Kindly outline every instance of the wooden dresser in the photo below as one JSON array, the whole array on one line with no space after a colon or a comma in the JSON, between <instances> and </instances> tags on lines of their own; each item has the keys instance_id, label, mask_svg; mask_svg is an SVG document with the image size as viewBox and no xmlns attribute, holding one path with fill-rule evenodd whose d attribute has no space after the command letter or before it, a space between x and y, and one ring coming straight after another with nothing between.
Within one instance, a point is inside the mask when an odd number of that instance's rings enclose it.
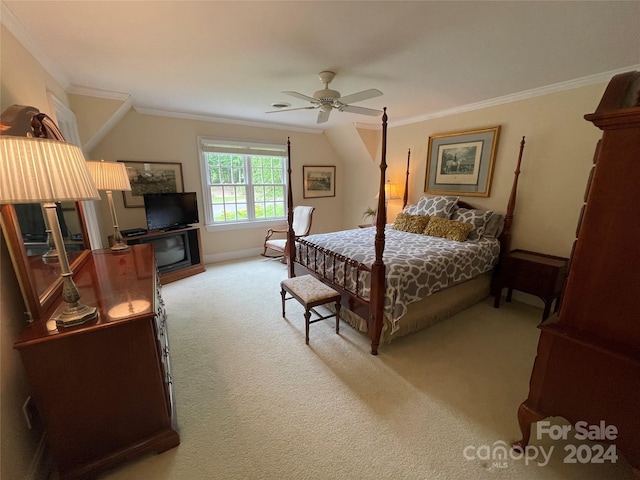
<instances>
[{"instance_id":1,"label":"wooden dresser","mask_svg":"<svg viewBox=\"0 0 640 480\"><path fill-rule=\"evenodd\" d=\"M42 320L32 323L14 343L20 353L39 413L45 426L47 437L61 478L89 478L120 463L153 451L161 452L176 446L180 443L176 427L176 416L170 365L167 319L157 277L152 244L133 245L129 252L114 254L109 249L92 251L89 260L73 275L84 304L98 306L99 318L76 327L56 328L55 322ZM42 319L49 319L60 306L59 301Z\"/></svg>"},{"instance_id":2,"label":"wooden dresser","mask_svg":"<svg viewBox=\"0 0 640 480\"><path fill-rule=\"evenodd\" d=\"M521 447L529 443L531 424L550 416L565 417L574 427L568 438L572 441L577 422L586 422L591 426L605 424L617 428L616 438L599 442L615 444L618 454L625 456L639 478L640 461L640 211L637 206L640 183L640 71L613 76L596 111L584 117L604 132L595 152L594 164L585 193L585 201L578 226L560 311L542 324L537 354L530 382L529 397L519 408L518 417L523 437L516 445Z\"/></svg>"}]
</instances>

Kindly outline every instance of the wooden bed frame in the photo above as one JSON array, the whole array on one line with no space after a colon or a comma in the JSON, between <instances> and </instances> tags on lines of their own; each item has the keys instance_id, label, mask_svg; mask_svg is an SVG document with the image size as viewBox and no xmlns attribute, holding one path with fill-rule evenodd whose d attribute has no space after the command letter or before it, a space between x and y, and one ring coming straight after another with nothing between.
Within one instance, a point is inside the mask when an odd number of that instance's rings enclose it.
<instances>
[{"instance_id":1,"label":"wooden bed frame","mask_svg":"<svg viewBox=\"0 0 640 480\"><path fill-rule=\"evenodd\" d=\"M387 116L385 107L382 119L382 143L380 169L380 177L374 246L375 250L375 262L370 266L361 263L312 244L303 239L296 239L293 227L293 200L291 176L291 162L290 143L288 139L288 223L287 240L288 274L290 278L298 275L311 274L341 293L341 305L366 320L367 328L371 343L371 353L377 356L383 325L383 316L385 285L385 265L383 261L383 254L385 246L386 205L385 199L387 132ZM363 297L361 292L348 289L344 280L339 280L335 273L328 279L323 268L309 269L297 257L297 244L304 246L308 256L309 250L317 251L345 269L342 278L346 278L348 269L355 269L356 278L362 272L370 272L370 290L369 299ZM501 247L501 256L509 251L510 241L510 230L514 214L518 179L525 140L523 136L520 146L520 151L511 192L504 220L504 227L499 239ZM410 154L409 150L407 161L407 168L403 201L405 207L408 200L408 183ZM458 205L464 208L478 208L459 200ZM500 266L500 260L494 269L494 276Z\"/></svg>"}]
</instances>

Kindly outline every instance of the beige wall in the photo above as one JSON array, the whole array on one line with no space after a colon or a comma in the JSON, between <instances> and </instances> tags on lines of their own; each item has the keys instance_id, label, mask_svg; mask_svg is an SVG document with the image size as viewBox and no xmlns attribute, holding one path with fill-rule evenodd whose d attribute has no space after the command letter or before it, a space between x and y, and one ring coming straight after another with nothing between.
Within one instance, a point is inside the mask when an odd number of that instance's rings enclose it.
<instances>
[{"instance_id":1,"label":"beige wall","mask_svg":"<svg viewBox=\"0 0 640 480\"><path fill-rule=\"evenodd\" d=\"M295 205L308 205L315 206L312 228L313 233L339 230L342 224L342 165L325 136L319 134L225 124L139 114L132 109L125 116L89 155L93 158L99 158L109 161L125 160L140 161L177 162L182 164L185 191L197 191L200 214L204 261L218 261L236 256L240 251L245 257L263 250L261 249L268 226L254 226L244 229L208 232L204 227L204 213L202 205L202 184L197 141L197 135L230 138L237 138L286 143L288 136L291 140L292 178ZM336 197L304 199L302 189L302 165L336 165ZM125 208L121 193L115 192L114 197L120 228L126 229L146 226L144 208ZM104 240L112 231L109 221L108 203L104 200L97 205L100 217L100 225Z\"/></svg>"},{"instance_id":2,"label":"beige wall","mask_svg":"<svg viewBox=\"0 0 640 480\"><path fill-rule=\"evenodd\" d=\"M429 135L500 125L501 130L495 162L490 197L463 197L465 201L480 207L505 211L511 189L522 135L527 137L523 156L513 228L512 246L566 257L570 254L587 178L592 162L595 145L601 135L601 131L583 119L583 114L594 112L607 84L597 84L474 111L397 127L390 127L388 132L387 177L400 186L404 185L407 149L412 149L410 174L409 203L415 203L424 190ZM370 185L359 182L363 174L345 165L346 175L345 182L358 190L351 194L356 197L371 196ZM357 223L361 217L362 209L353 212L345 206L345 223ZM401 201L394 201L389 206L391 220L401 207ZM393 112L389 111L389 121L393 122ZM368 172L367 182L374 178Z\"/></svg>"},{"instance_id":3,"label":"beige wall","mask_svg":"<svg viewBox=\"0 0 640 480\"><path fill-rule=\"evenodd\" d=\"M102 128L107 128L110 121L119 111L122 108L124 100L119 100L106 98L90 97L83 95L72 94L68 96L69 98L69 105L71 109L75 114L77 119L83 119L78 124L78 129L82 144L84 146L93 141Z\"/></svg>"},{"instance_id":4,"label":"beige wall","mask_svg":"<svg viewBox=\"0 0 640 480\"><path fill-rule=\"evenodd\" d=\"M25 327L24 305L3 236L0 236L0 339L1 345L0 412L0 421L2 432L0 439L0 477L8 479L22 479L32 475L31 466L42 434L42 430L28 430L21 409L29 393L18 352L13 349L13 341ZM66 102L67 97L63 89L56 82L2 25L0 64L1 81L0 112L14 104L31 105L53 116L48 104L47 91L53 92L61 101Z\"/></svg>"},{"instance_id":5,"label":"beige wall","mask_svg":"<svg viewBox=\"0 0 640 480\"><path fill-rule=\"evenodd\" d=\"M410 200L415 202L423 192L428 138L433 134L497 125L502 127L496 159L491 196L487 198L466 198L469 202L482 207L504 211L510 191L521 137L526 136L527 144L524 155L514 225L513 246L560 255L569 255L595 144L601 133L581 117L594 111L606 85L599 84L461 114L389 128L388 145L388 178L403 186L407 149L412 148ZM362 222L362 213L367 206L375 206L378 176L379 149L373 154L376 135L368 132L362 135L353 127L345 127L323 135L144 115L130 111L88 156L108 160L148 160L182 162L186 190L197 192L201 203L201 183L196 136L205 135L284 142L289 135L292 142L293 179L296 204L309 204L317 207L312 231L321 232L353 227ZM21 418L21 406L28 393L18 355L12 348L12 341L23 326L22 313L24 309L9 260L5 243L1 239L0 330L2 344L1 385L1 478L25 478L39 438L38 432L28 431ZM52 91L62 102L69 104L64 90L3 26L1 65L1 110L15 104L32 105L52 115L47 102L47 91ZM238 251L250 251L262 245L265 228L254 227L250 229L203 233L204 256L215 260ZM336 197L310 200L301 198L302 167L308 165L337 165ZM124 209L121 195L115 194L121 228L144 226L144 209ZM107 203L103 201L96 204L104 239L111 231ZM401 207L397 201L390 204L391 219ZM83 110L82 99L73 98L77 113ZM95 132L100 125L88 125L85 131L81 123L81 132ZM390 109L389 118L393 126L393 113Z\"/></svg>"}]
</instances>

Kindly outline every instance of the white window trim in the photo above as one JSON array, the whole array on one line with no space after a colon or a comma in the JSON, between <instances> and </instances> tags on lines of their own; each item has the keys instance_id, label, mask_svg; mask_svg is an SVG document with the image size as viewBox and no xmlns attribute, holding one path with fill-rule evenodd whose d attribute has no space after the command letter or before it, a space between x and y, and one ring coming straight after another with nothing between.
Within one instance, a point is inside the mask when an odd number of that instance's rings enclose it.
<instances>
[{"instance_id":1,"label":"white window trim","mask_svg":"<svg viewBox=\"0 0 640 480\"><path fill-rule=\"evenodd\" d=\"M208 174L204 155L206 151L202 148L203 142L220 143L222 144L246 146L248 148L264 149L281 153L286 159L287 155L287 148L286 143L249 140L206 136L199 135L197 138L197 148L199 153L202 185L203 207L205 215L204 220L205 227L208 232L230 230L236 230L258 228L287 228L287 199L285 195L285 218L271 219L266 220L260 219L243 221L216 223L209 223L209 219L213 217L211 202L208 192L209 188L207 177ZM285 167L285 174L284 183L286 192L288 180Z\"/></svg>"},{"instance_id":2,"label":"white window trim","mask_svg":"<svg viewBox=\"0 0 640 480\"><path fill-rule=\"evenodd\" d=\"M257 220L242 222L236 222L218 223L211 225L205 225L205 227L208 232L232 230L251 229L251 228L260 229L268 228L287 229L287 218L283 219L263 220Z\"/></svg>"}]
</instances>

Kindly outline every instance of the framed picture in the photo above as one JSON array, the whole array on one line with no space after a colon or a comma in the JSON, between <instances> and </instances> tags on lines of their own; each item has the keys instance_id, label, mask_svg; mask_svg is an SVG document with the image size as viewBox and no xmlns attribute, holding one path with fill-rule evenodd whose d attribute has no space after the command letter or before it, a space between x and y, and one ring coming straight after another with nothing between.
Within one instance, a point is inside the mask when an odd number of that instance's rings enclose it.
<instances>
[{"instance_id":1,"label":"framed picture","mask_svg":"<svg viewBox=\"0 0 640 480\"><path fill-rule=\"evenodd\" d=\"M443 195L489 196L494 163L498 142L500 126L496 126L473 130L447 133L430 136L427 154L427 162L424 193Z\"/></svg>"},{"instance_id":2,"label":"framed picture","mask_svg":"<svg viewBox=\"0 0 640 480\"><path fill-rule=\"evenodd\" d=\"M125 207L129 208L144 207L144 200L143 195L149 193L163 193L184 192L184 187L181 163L132 161L118 160L119 163L124 163L128 172L132 190L122 192Z\"/></svg>"},{"instance_id":3,"label":"framed picture","mask_svg":"<svg viewBox=\"0 0 640 480\"><path fill-rule=\"evenodd\" d=\"M335 197L335 182L336 166L303 166L303 198Z\"/></svg>"}]
</instances>

